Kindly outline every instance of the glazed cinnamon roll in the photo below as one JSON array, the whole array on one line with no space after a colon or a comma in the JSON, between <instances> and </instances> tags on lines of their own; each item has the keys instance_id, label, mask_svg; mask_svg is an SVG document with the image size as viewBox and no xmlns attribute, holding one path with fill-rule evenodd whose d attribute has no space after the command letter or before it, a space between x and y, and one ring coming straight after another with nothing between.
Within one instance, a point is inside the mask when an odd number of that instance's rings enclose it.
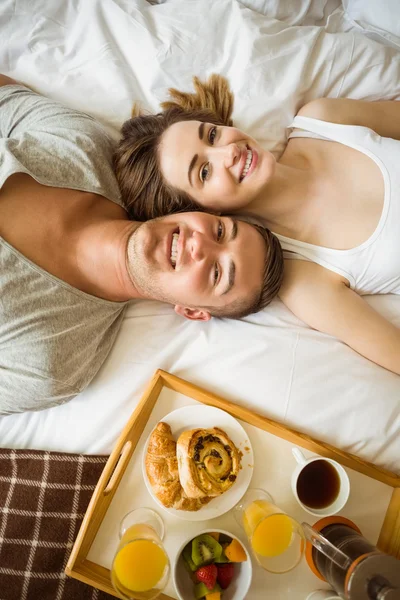
<instances>
[{"instance_id":1,"label":"glazed cinnamon roll","mask_svg":"<svg viewBox=\"0 0 400 600\"><path fill-rule=\"evenodd\" d=\"M183 432L177 442L177 451L179 478L183 488L189 498L215 497L220 495L229 489L234 483L238 475L240 463L239 453L233 442L223 430L216 427L209 429L196 429Z\"/></svg>"}]
</instances>

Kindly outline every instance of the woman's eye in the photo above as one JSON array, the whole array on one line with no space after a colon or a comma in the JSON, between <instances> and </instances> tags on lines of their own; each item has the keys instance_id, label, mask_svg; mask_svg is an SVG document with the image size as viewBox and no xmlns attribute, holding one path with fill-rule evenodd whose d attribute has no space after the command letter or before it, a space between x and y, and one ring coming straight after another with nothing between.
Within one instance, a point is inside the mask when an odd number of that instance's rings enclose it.
<instances>
[{"instance_id":1,"label":"woman's eye","mask_svg":"<svg viewBox=\"0 0 400 600\"><path fill-rule=\"evenodd\" d=\"M217 241L220 241L223 235L224 229L222 223L223 222L219 222L217 234Z\"/></svg>"},{"instance_id":2,"label":"woman's eye","mask_svg":"<svg viewBox=\"0 0 400 600\"><path fill-rule=\"evenodd\" d=\"M202 182L203 182L208 179L210 171L210 168L209 163L207 163L201 168L200 173L200 178Z\"/></svg>"},{"instance_id":3,"label":"woman's eye","mask_svg":"<svg viewBox=\"0 0 400 600\"><path fill-rule=\"evenodd\" d=\"M219 266L216 264L214 268L214 284L215 286L218 282L219 278Z\"/></svg>"},{"instance_id":4,"label":"woman's eye","mask_svg":"<svg viewBox=\"0 0 400 600\"><path fill-rule=\"evenodd\" d=\"M217 131L217 127L213 126L209 131L209 141L212 146L214 143Z\"/></svg>"}]
</instances>

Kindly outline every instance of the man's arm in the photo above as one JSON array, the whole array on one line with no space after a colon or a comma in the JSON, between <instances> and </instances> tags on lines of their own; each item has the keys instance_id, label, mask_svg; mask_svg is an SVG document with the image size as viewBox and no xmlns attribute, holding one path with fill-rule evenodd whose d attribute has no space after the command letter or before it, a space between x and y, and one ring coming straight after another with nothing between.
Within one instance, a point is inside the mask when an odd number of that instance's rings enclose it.
<instances>
[{"instance_id":1,"label":"man's arm","mask_svg":"<svg viewBox=\"0 0 400 600\"><path fill-rule=\"evenodd\" d=\"M400 375L400 330L377 312L360 296L346 285L342 277L316 264L300 260L287 260L285 264L285 279L279 295L282 300L294 314L315 329L336 337L348 345L360 354L381 366Z\"/></svg>"},{"instance_id":2,"label":"man's arm","mask_svg":"<svg viewBox=\"0 0 400 600\"><path fill-rule=\"evenodd\" d=\"M308 103L299 110L298 115L309 117L325 121L339 124L365 126L373 130L383 137L387 137L396 139L400 139L400 101L381 101L377 102L347 99L341 99L321 98Z\"/></svg>"},{"instance_id":3,"label":"man's arm","mask_svg":"<svg viewBox=\"0 0 400 600\"><path fill-rule=\"evenodd\" d=\"M18 84L19 83L15 80L9 77L2 74L0 74L0 86L16 84Z\"/></svg>"}]
</instances>

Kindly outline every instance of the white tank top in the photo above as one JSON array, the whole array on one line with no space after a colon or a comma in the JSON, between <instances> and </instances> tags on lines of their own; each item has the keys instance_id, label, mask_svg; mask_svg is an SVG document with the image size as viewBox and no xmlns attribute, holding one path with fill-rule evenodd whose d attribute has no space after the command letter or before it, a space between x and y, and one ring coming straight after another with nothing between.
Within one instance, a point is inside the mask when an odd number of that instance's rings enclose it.
<instances>
[{"instance_id":1,"label":"white tank top","mask_svg":"<svg viewBox=\"0 0 400 600\"><path fill-rule=\"evenodd\" d=\"M384 294L389 293L400 294L400 141L382 137L367 127L335 124L306 117L297 116L290 127L303 130L294 132L288 137L315 137L338 142L362 152L375 161L382 173L384 181L384 202L381 216L374 232L367 240L357 247L347 250L331 249L307 243L276 234L280 241L286 258L308 260L316 263L345 277L353 290L361 295L370 294Z\"/></svg>"}]
</instances>

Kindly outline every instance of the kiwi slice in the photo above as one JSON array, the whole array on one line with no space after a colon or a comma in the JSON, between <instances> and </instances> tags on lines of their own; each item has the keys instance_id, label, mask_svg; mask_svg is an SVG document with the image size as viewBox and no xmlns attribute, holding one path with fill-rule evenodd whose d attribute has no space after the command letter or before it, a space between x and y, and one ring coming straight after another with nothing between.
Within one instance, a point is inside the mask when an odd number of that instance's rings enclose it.
<instances>
[{"instance_id":1,"label":"kiwi slice","mask_svg":"<svg viewBox=\"0 0 400 600\"><path fill-rule=\"evenodd\" d=\"M189 573L195 572L198 568L193 561L191 555L191 543L184 548L184 549L182 553L182 557L184 562L184 564L187 569Z\"/></svg>"},{"instance_id":2,"label":"kiwi slice","mask_svg":"<svg viewBox=\"0 0 400 600\"><path fill-rule=\"evenodd\" d=\"M211 536L207 534L202 534L192 540L192 550L191 554L192 560L197 567L205 565L214 561L220 557L222 553L222 546Z\"/></svg>"},{"instance_id":3,"label":"kiwi slice","mask_svg":"<svg viewBox=\"0 0 400 600\"><path fill-rule=\"evenodd\" d=\"M227 563L231 562L223 550L220 557L215 559L214 561L216 564Z\"/></svg>"},{"instance_id":4,"label":"kiwi slice","mask_svg":"<svg viewBox=\"0 0 400 600\"><path fill-rule=\"evenodd\" d=\"M217 582L216 584L212 590L209 590L206 585L202 582L197 584L196 584L194 588L194 593L196 600L200 600L206 596L206 595L211 594L217 592L221 592L221 588L219 584Z\"/></svg>"}]
</instances>

